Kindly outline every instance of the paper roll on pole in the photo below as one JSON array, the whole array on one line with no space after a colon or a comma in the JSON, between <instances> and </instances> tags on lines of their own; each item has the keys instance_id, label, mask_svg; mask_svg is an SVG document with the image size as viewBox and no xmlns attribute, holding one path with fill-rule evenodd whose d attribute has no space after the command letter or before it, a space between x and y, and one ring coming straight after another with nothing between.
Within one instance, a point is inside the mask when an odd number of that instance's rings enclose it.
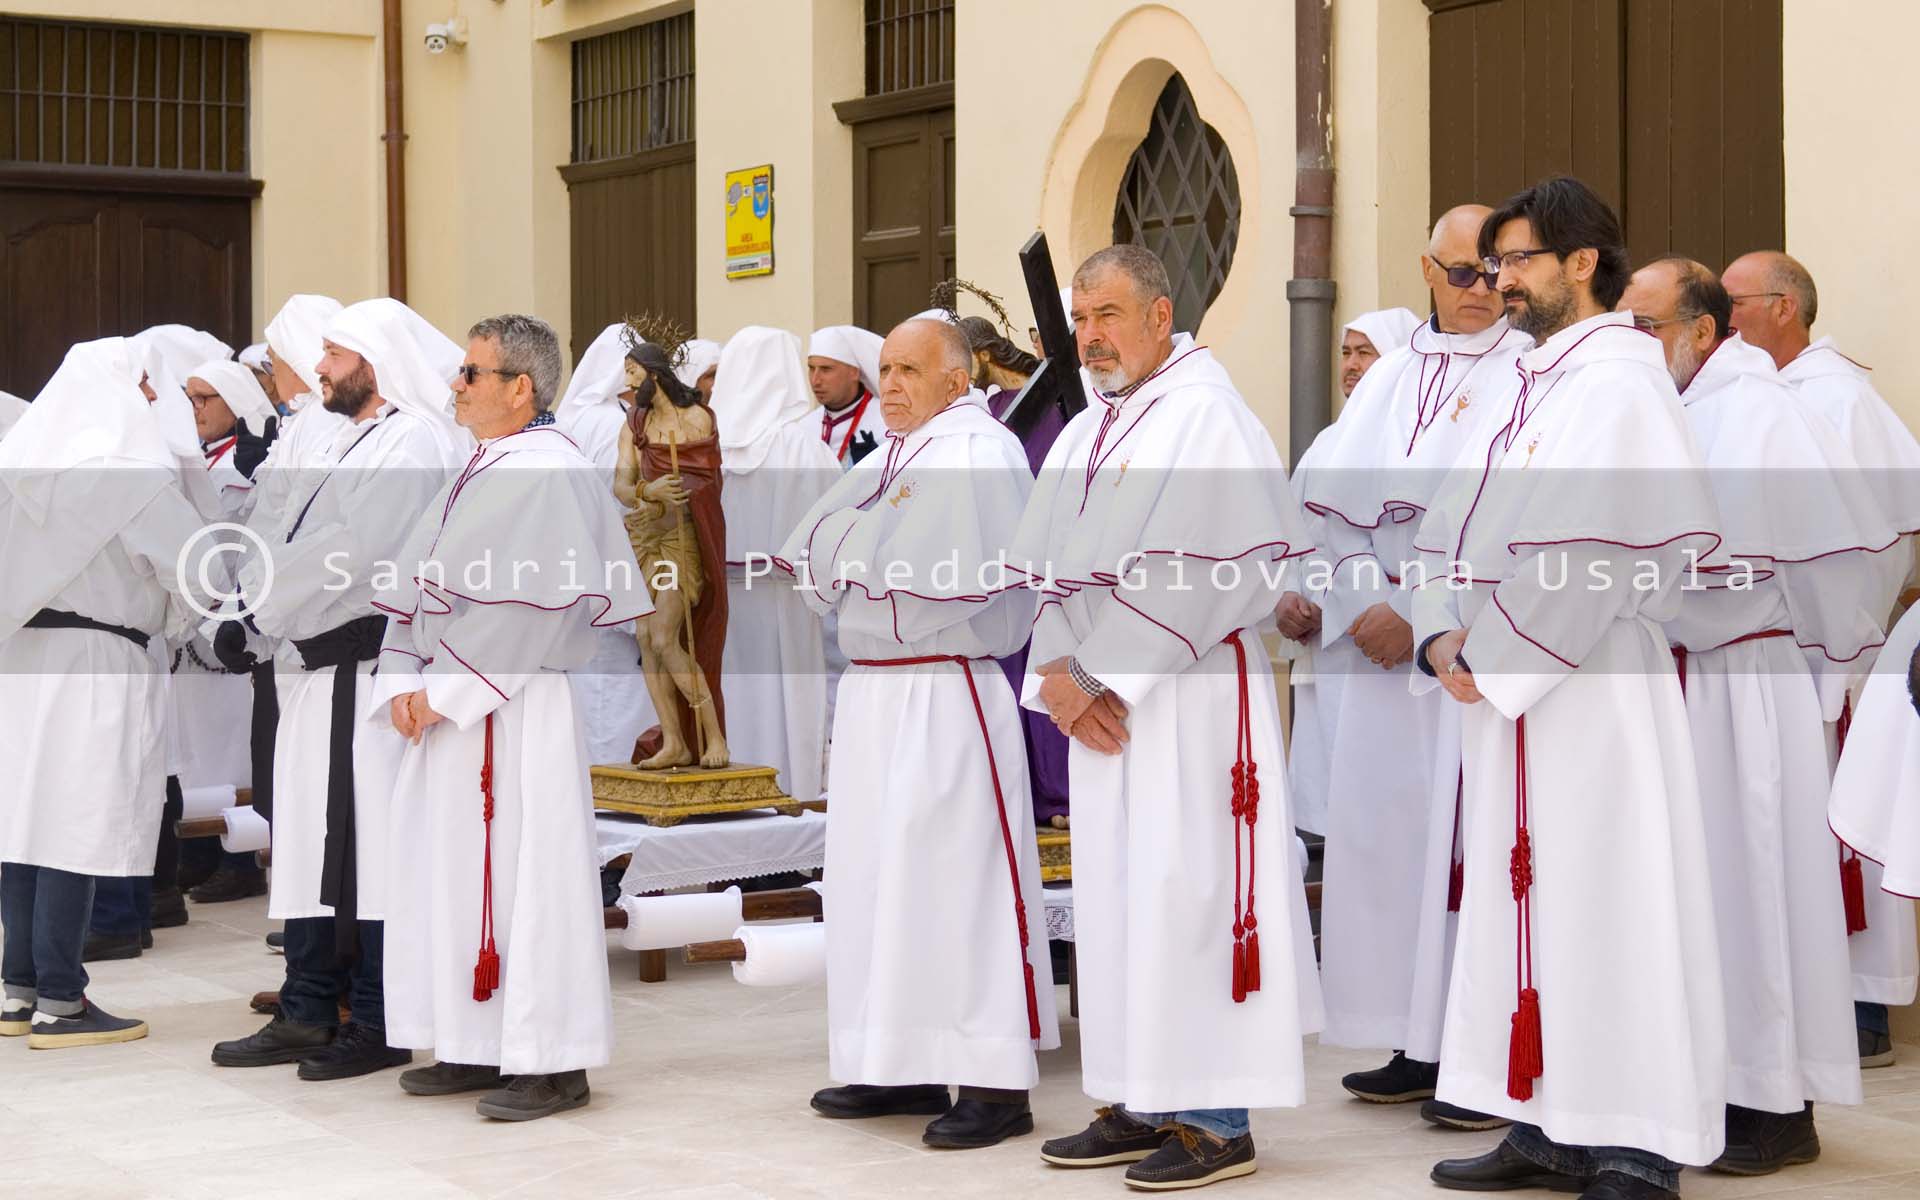
<instances>
[{"instance_id":1,"label":"paper roll on pole","mask_svg":"<svg viewBox=\"0 0 1920 1200\"><path fill-rule=\"evenodd\" d=\"M742 923L742 899L739 887L732 887L723 892L660 896L622 896L617 904L628 916L627 924L621 935L621 944L627 949L640 951L664 949L725 938Z\"/></svg>"},{"instance_id":2,"label":"paper roll on pole","mask_svg":"<svg viewBox=\"0 0 1920 1200\"><path fill-rule=\"evenodd\" d=\"M743 926L734 931L733 938L744 945L746 960L733 963L735 980L748 986L769 987L799 986L823 981L826 976L825 924L808 922L795 924Z\"/></svg>"},{"instance_id":3,"label":"paper roll on pole","mask_svg":"<svg viewBox=\"0 0 1920 1200\"><path fill-rule=\"evenodd\" d=\"M225 809L238 806L237 789L231 785L183 788L183 802L182 819L188 820L219 816Z\"/></svg>"},{"instance_id":4,"label":"paper roll on pole","mask_svg":"<svg viewBox=\"0 0 1920 1200\"><path fill-rule=\"evenodd\" d=\"M227 829L221 836L222 849L230 853L244 853L268 849L271 839L269 822L250 807L235 806L223 810L222 815Z\"/></svg>"}]
</instances>

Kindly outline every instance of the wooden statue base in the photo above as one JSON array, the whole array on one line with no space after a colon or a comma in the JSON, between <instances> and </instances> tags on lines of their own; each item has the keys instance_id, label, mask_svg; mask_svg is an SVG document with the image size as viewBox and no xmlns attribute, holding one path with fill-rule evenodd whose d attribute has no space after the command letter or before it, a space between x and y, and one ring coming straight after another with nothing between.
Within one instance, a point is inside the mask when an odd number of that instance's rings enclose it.
<instances>
[{"instance_id":1,"label":"wooden statue base","mask_svg":"<svg viewBox=\"0 0 1920 1200\"><path fill-rule=\"evenodd\" d=\"M773 808L786 815L797 815L804 810L825 811L821 801L799 801L779 790L775 767L740 763L717 769L690 767L646 771L626 764L595 765L591 770L595 807L601 810L635 814L657 827L670 827L689 817Z\"/></svg>"},{"instance_id":2,"label":"wooden statue base","mask_svg":"<svg viewBox=\"0 0 1920 1200\"><path fill-rule=\"evenodd\" d=\"M1044 827L1037 830L1042 882L1070 881L1072 877L1070 838L1070 829L1056 829Z\"/></svg>"}]
</instances>

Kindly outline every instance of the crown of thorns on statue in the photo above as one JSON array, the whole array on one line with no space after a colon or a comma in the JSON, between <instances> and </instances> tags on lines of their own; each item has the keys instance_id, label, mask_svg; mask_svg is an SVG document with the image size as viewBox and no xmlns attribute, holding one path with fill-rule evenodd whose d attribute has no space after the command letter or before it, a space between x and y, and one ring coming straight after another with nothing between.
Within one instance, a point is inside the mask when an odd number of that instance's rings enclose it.
<instances>
[{"instance_id":1,"label":"crown of thorns on statue","mask_svg":"<svg viewBox=\"0 0 1920 1200\"><path fill-rule=\"evenodd\" d=\"M627 352L637 358L642 346L651 347L665 362L668 367L676 369L685 362L686 344L691 338L691 332L664 314L643 314L625 317L622 340Z\"/></svg>"},{"instance_id":2,"label":"crown of thorns on statue","mask_svg":"<svg viewBox=\"0 0 1920 1200\"><path fill-rule=\"evenodd\" d=\"M1002 329L1008 336L1012 335L1011 319L1001 299L996 295L969 281L957 278L952 278L936 284L930 293L930 307L942 309L948 312L955 321L959 319L958 305L960 294L964 292L975 296L992 312Z\"/></svg>"}]
</instances>

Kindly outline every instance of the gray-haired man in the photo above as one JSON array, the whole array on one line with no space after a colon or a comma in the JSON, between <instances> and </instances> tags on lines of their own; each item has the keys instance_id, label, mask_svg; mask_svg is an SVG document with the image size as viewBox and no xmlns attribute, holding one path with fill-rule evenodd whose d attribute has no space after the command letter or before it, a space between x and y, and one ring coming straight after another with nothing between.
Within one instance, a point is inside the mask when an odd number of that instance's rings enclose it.
<instances>
[{"instance_id":1,"label":"gray-haired man","mask_svg":"<svg viewBox=\"0 0 1920 1200\"><path fill-rule=\"evenodd\" d=\"M527 1120L578 1107L588 1101L586 1070L610 1061L612 1032L589 778L570 677L593 656L596 628L629 623L651 609L622 524L593 464L552 424L561 360L552 328L532 317L504 316L476 324L454 386L456 418L479 442L471 458L415 527L378 604L391 618L380 659L373 719L407 738L390 829L394 852L412 855L414 870L394 873L388 904L387 1037L392 1046L436 1050L440 1063L403 1074L402 1088L421 1096L485 1090L477 1111L502 1120Z\"/></svg>"}]
</instances>

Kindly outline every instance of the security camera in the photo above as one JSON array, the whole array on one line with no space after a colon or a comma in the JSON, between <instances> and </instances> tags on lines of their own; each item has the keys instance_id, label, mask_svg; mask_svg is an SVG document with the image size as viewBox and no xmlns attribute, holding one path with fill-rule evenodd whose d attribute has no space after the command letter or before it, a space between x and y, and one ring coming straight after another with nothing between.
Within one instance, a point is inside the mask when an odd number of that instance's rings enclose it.
<instances>
[{"instance_id":1,"label":"security camera","mask_svg":"<svg viewBox=\"0 0 1920 1200\"><path fill-rule=\"evenodd\" d=\"M463 48L467 41L467 23L465 17L452 17L448 22L428 24L425 34L425 47L428 53L436 55L443 54L450 46Z\"/></svg>"}]
</instances>

